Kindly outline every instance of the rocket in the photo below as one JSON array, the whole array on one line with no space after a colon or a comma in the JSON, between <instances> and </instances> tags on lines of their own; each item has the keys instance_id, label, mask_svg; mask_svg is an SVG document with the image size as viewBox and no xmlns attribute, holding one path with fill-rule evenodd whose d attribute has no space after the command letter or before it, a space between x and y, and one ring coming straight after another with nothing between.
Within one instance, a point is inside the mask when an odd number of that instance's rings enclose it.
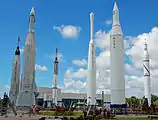
<instances>
[{"instance_id":1,"label":"rocket","mask_svg":"<svg viewBox=\"0 0 158 120\"><path fill-rule=\"evenodd\" d=\"M36 45L34 29L35 17L35 12L33 7L30 13L29 20L29 29L27 37L25 42L24 51L23 65L21 83L21 89L19 94L18 97L16 106L24 106L29 107L33 105L35 105L35 99L34 90L34 86L35 80L34 82L35 63L36 49Z\"/></svg>"},{"instance_id":2,"label":"rocket","mask_svg":"<svg viewBox=\"0 0 158 120\"><path fill-rule=\"evenodd\" d=\"M110 67L111 73L110 77L111 81L111 108L114 105L121 105L125 104L125 84L124 67L124 44L122 30L120 25L119 16L119 10L117 5L115 1L113 11L113 17L112 32L110 38Z\"/></svg>"},{"instance_id":3,"label":"rocket","mask_svg":"<svg viewBox=\"0 0 158 120\"><path fill-rule=\"evenodd\" d=\"M56 55L54 63L54 87L57 88L58 74L58 58L57 53L58 55L58 49L56 47Z\"/></svg>"},{"instance_id":4,"label":"rocket","mask_svg":"<svg viewBox=\"0 0 158 120\"><path fill-rule=\"evenodd\" d=\"M19 47L20 37L18 37L18 45L16 49L15 54L12 65L12 74L11 81L11 85L9 93L9 97L12 105L15 105L16 104L16 100L19 93L20 81L20 48Z\"/></svg>"},{"instance_id":5,"label":"rocket","mask_svg":"<svg viewBox=\"0 0 158 120\"><path fill-rule=\"evenodd\" d=\"M58 101L58 98L59 94L58 96L59 92L58 93L59 90L57 86L58 78L58 55L57 57L58 53L58 49L56 47L56 56L54 62L54 87L52 89L52 101L56 106Z\"/></svg>"},{"instance_id":6,"label":"rocket","mask_svg":"<svg viewBox=\"0 0 158 120\"><path fill-rule=\"evenodd\" d=\"M87 104L91 106L94 106L96 102L96 98L95 100L96 96L96 59L95 50L96 48L95 43L93 39L94 39L94 14L92 13L90 13L90 40L89 45L88 60L88 74L87 79L88 77L87 84Z\"/></svg>"},{"instance_id":7,"label":"rocket","mask_svg":"<svg viewBox=\"0 0 158 120\"><path fill-rule=\"evenodd\" d=\"M144 90L145 98L149 99L148 100L148 104L150 107L151 103L151 88L150 73L150 65L149 61L150 63L149 59L150 59L147 47L146 39L145 41L144 48L144 57L143 62L144 76Z\"/></svg>"}]
</instances>

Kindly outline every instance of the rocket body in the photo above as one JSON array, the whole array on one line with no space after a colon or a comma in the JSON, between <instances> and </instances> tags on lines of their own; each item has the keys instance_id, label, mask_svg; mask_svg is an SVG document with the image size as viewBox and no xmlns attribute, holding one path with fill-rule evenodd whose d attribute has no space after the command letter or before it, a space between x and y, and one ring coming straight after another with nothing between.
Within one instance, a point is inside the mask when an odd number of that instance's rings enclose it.
<instances>
[{"instance_id":1,"label":"rocket body","mask_svg":"<svg viewBox=\"0 0 158 120\"><path fill-rule=\"evenodd\" d=\"M95 105L96 103L96 63L95 48L96 50L95 44L93 40L94 24L94 15L92 12L90 15L90 27L91 25L90 31L91 35L90 36L89 48L88 57L88 74L87 79L88 77L87 84L87 104L90 105Z\"/></svg>"},{"instance_id":2,"label":"rocket body","mask_svg":"<svg viewBox=\"0 0 158 120\"><path fill-rule=\"evenodd\" d=\"M124 45L122 31L119 20L119 11L116 2L115 3L113 11L113 20L112 31L110 39L110 58L111 80L111 104L115 104L120 105L125 104L125 85L124 68Z\"/></svg>"},{"instance_id":3,"label":"rocket body","mask_svg":"<svg viewBox=\"0 0 158 120\"><path fill-rule=\"evenodd\" d=\"M17 97L19 93L20 81L20 51L18 46L15 52L15 55L13 60L12 69L11 85L10 92L9 91L9 96L11 103L11 104L15 105L16 103Z\"/></svg>"},{"instance_id":4,"label":"rocket body","mask_svg":"<svg viewBox=\"0 0 158 120\"><path fill-rule=\"evenodd\" d=\"M149 54L147 49L147 45L145 42L144 53L143 67L144 69L144 94L146 99L147 97L148 101L148 104L150 107L151 103L151 88L150 73L150 63L148 62L150 62L149 58Z\"/></svg>"},{"instance_id":5,"label":"rocket body","mask_svg":"<svg viewBox=\"0 0 158 120\"><path fill-rule=\"evenodd\" d=\"M35 63L36 49L36 45L34 31L34 26L35 18L34 9L32 8L30 15L30 19L29 30L26 40L24 48L24 59L23 64L22 77L22 81L20 93L18 97L17 106L31 106L35 104L34 86L35 82L34 83L34 78L35 70L34 72L35 67Z\"/></svg>"},{"instance_id":6,"label":"rocket body","mask_svg":"<svg viewBox=\"0 0 158 120\"><path fill-rule=\"evenodd\" d=\"M54 63L54 87L58 88L57 87L58 77L58 60L56 55L56 57ZM55 51L57 52L57 50ZM55 54L57 55L57 53Z\"/></svg>"},{"instance_id":7,"label":"rocket body","mask_svg":"<svg viewBox=\"0 0 158 120\"><path fill-rule=\"evenodd\" d=\"M58 55L57 57L58 53L58 49L56 47L56 55L54 63L54 85L52 89L52 102L57 106L59 101L61 101L60 94L61 96L61 90L57 87L58 77Z\"/></svg>"}]
</instances>

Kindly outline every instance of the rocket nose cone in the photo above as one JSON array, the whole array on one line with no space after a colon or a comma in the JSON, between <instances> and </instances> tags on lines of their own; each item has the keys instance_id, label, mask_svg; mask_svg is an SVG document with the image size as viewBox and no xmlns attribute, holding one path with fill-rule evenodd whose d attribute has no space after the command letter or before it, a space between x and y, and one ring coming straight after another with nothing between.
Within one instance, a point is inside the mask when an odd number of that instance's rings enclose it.
<instances>
[{"instance_id":1,"label":"rocket nose cone","mask_svg":"<svg viewBox=\"0 0 158 120\"><path fill-rule=\"evenodd\" d=\"M118 11L118 7L116 2L115 1L113 11Z\"/></svg>"},{"instance_id":2,"label":"rocket nose cone","mask_svg":"<svg viewBox=\"0 0 158 120\"><path fill-rule=\"evenodd\" d=\"M30 15L35 15L35 11L33 6L30 13Z\"/></svg>"}]
</instances>

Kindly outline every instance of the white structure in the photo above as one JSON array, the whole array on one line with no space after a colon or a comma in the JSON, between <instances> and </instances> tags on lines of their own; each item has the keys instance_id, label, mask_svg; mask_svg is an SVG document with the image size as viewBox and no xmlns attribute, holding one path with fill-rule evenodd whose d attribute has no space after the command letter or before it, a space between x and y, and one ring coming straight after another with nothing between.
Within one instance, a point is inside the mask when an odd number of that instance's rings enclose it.
<instances>
[{"instance_id":1,"label":"white structure","mask_svg":"<svg viewBox=\"0 0 158 120\"><path fill-rule=\"evenodd\" d=\"M12 74L11 81L11 85L9 93L9 97L11 102L11 104L15 105L16 103L17 97L19 93L20 81L20 50L19 46L20 38L18 38L18 44L17 48L15 52L15 54L12 65Z\"/></svg>"},{"instance_id":2,"label":"white structure","mask_svg":"<svg viewBox=\"0 0 158 120\"><path fill-rule=\"evenodd\" d=\"M53 84L54 87L52 89L52 103L55 103L53 104L58 105L59 101L60 103L61 101L60 97L61 91L57 86L58 78L58 55L57 57L58 53L58 49L56 47L56 55L54 63L54 86Z\"/></svg>"},{"instance_id":3,"label":"white structure","mask_svg":"<svg viewBox=\"0 0 158 120\"><path fill-rule=\"evenodd\" d=\"M35 12L33 7L30 13L30 20L29 29L25 44L24 49L24 59L23 63L22 78L22 82L21 80L22 84L21 88L17 101L17 106L29 106L27 107L34 105L35 103L35 97L33 87L34 85L32 84L35 84L34 80L35 72L34 74L35 64L36 49L36 45L34 31L35 16Z\"/></svg>"},{"instance_id":4,"label":"white structure","mask_svg":"<svg viewBox=\"0 0 158 120\"><path fill-rule=\"evenodd\" d=\"M144 53L143 67L144 69L144 90L145 98L149 99L148 100L148 104L150 107L151 103L151 88L150 73L150 68L149 59L149 55L147 47L147 44L145 40Z\"/></svg>"},{"instance_id":5,"label":"white structure","mask_svg":"<svg viewBox=\"0 0 158 120\"><path fill-rule=\"evenodd\" d=\"M119 10L117 5L115 1L113 12L113 18L112 31L110 39L110 60L111 78L111 104L114 105L120 105L125 104L125 85L124 68L124 44L122 32L119 20Z\"/></svg>"},{"instance_id":6,"label":"white structure","mask_svg":"<svg viewBox=\"0 0 158 120\"><path fill-rule=\"evenodd\" d=\"M89 46L88 61L88 78L87 83L88 81L87 86L87 104L90 105L95 105L96 101L96 63L95 48L95 44L93 39L95 38L93 38L94 32L94 14L92 13L90 13L90 39Z\"/></svg>"},{"instance_id":7,"label":"white structure","mask_svg":"<svg viewBox=\"0 0 158 120\"><path fill-rule=\"evenodd\" d=\"M43 99L43 101L49 101L49 96L52 96L52 88L42 87L38 87L37 90L39 93L38 99L39 98ZM86 99L87 98L87 94L85 93L61 93L60 98L61 100L66 99L78 99L76 100L80 99L84 100L84 97ZM104 94L104 102L110 102L111 101L110 98L111 100L111 95L109 94ZM102 100L102 95L100 94L96 94L96 99L98 100Z\"/></svg>"}]
</instances>

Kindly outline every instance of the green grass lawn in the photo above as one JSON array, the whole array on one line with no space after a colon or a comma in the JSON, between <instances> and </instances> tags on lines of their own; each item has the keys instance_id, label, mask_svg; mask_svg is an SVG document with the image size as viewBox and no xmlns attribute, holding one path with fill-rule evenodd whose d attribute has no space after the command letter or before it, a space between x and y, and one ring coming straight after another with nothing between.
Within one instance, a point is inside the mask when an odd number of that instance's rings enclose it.
<instances>
[{"instance_id":1,"label":"green grass lawn","mask_svg":"<svg viewBox=\"0 0 158 120\"><path fill-rule=\"evenodd\" d=\"M151 120L148 118L117 118L119 119L115 119L118 120Z\"/></svg>"},{"instance_id":2,"label":"green grass lawn","mask_svg":"<svg viewBox=\"0 0 158 120\"><path fill-rule=\"evenodd\" d=\"M109 119L110 120L151 120L148 118L117 118L115 119ZM109 120L107 119L105 119L105 120ZM100 120L102 120L101 118Z\"/></svg>"}]
</instances>

